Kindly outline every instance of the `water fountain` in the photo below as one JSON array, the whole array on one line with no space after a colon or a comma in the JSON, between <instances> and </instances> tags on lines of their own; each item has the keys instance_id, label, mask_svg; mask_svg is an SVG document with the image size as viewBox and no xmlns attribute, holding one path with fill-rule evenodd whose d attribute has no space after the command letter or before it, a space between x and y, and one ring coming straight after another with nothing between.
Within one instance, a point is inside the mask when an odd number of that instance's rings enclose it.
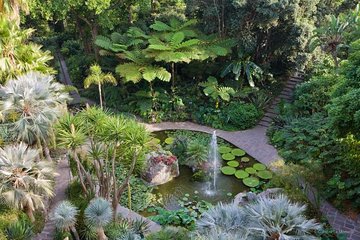
<instances>
[{"instance_id":1,"label":"water fountain","mask_svg":"<svg viewBox=\"0 0 360 240\"><path fill-rule=\"evenodd\" d=\"M209 183L208 182L207 194L211 195L215 194L215 193L217 189L217 177L219 170L219 157L217 141L216 131L213 131L213 132L209 148L209 162L211 165L211 170L210 175L211 173L211 179Z\"/></svg>"}]
</instances>

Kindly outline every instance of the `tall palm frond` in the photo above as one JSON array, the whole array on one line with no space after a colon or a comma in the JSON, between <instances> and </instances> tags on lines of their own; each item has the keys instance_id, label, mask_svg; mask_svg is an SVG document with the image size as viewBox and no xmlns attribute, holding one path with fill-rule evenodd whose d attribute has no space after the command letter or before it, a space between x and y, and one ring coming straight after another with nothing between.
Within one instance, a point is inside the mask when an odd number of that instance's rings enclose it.
<instances>
[{"instance_id":1,"label":"tall palm frond","mask_svg":"<svg viewBox=\"0 0 360 240\"><path fill-rule=\"evenodd\" d=\"M103 108L103 104L102 87L105 83L109 83L113 85L117 85L117 81L115 77L110 73L103 73L100 66L96 64L95 64L90 67L90 73L88 77L84 79L84 87L89 89L90 85L94 84L98 85L99 96L100 102L100 107Z\"/></svg>"}]
</instances>

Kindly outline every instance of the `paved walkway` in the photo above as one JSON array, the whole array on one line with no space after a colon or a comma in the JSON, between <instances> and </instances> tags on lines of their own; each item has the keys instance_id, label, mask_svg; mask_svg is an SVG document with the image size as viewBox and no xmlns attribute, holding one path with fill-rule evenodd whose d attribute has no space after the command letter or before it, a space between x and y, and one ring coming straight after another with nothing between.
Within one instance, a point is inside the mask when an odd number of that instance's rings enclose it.
<instances>
[{"instance_id":1,"label":"paved walkway","mask_svg":"<svg viewBox=\"0 0 360 240\"><path fill-rule=\"evenodd\" d=\"M51 212L57 204L61 201L66 200L67 196L66 195L66 189L67 189L70 182L70 169L67 156L65 154L60 160L58 164L57 169L58 176L56 176L55 181L55 188L54 192L55 194L54 198L51 199L49 207L48 214L52 213ZM55 235L55 228L54 222L48 219L47 220L43 229L41 233L37 235L34 239L37 240L53 240Z\"/></svg>"}]
</instances>

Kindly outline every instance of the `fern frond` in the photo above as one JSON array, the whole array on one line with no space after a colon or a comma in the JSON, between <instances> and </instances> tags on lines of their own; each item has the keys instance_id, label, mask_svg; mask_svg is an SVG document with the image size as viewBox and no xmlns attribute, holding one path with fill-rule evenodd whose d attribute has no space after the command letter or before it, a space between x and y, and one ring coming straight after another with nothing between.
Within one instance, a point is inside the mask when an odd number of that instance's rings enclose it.
<instances>
[{"instance_id":1,"label":"fern frond","mask_svg":"<svg viewBox=\"0 0 360 240\"><path fill-rule=\"evenodd\" d=\"M125 82L133 81L131 82L136 83L138 82L142 79L142 75L140 71L140 68L141 70L142 66L140 66L135 63L125 63L117 66L115 70L119 75L125 79Z\"/></svg>"},{"instance_id":2,"label":"fern frond","mask_svg":"<svg viewBox=\"0 0 360 240\"><path fill-rule=\"evenodd\" d=\"M159 21L155 21L155 23L151 25L150 24L150 28L156 31L162 32L167 31L171 31L172 29L171 27L163 22Z\"/></svg>"}]
</instances>

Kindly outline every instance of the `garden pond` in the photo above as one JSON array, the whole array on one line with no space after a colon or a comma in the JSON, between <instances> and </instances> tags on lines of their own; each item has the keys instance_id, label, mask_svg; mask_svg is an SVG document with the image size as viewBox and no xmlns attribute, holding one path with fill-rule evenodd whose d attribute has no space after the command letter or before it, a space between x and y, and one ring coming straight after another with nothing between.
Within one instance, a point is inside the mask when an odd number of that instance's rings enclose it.
<instances>
[{"instance_id":1,"label":"garden pond","mask_svg":"<svg viewBox=\"0 0 360 240\"><path fill-rule=\"evenodd\" d=\"M195 196L200 199L215 204L220 201L225 202L231 201L236 194L245 191L261 191L263 185L272 177L272 173L266 169L265 165L261 164L242 150L222 139L217 137L219 157L219 164L216 185L216 191L210 193L207 191L210 181L194 181L193 177L194 173L193 168L182 164L181 156L177 156L179 160L179 167L180 175L167 183L160 185L154 188L153 193L161 195L166 206L170 209L176 205L177 200L182 198L185 195ZM186 138L190 145L194 141L200 142L208 147L211 139L211 134L181 130L175 130L173 131L160 131L154 133L154 137L157 138L164 149L171 150L171 146L177 138Z\"/></svg>"}]
</instances>

